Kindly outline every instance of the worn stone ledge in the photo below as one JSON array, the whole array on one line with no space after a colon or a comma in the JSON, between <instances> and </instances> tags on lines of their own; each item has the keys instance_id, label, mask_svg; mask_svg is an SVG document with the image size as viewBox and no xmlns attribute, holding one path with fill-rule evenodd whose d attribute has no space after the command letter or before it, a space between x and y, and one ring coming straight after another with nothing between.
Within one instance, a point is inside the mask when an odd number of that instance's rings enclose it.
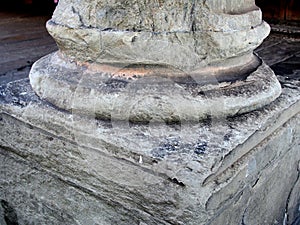
<instances>
[{"instance_id":1,"label":"worn stone ledge","mask_svg":"<svg viewBox=\"0 0 300 225\"><path fill-rule=\"evenodd\" d=\"M172 124L156 123L144 124L120 123L116 121L103 121L93 117L82 116L79 111L68 112L60 110L39 99L34 93L26 79L1 86L0 105L1 117L0 121L1 171L0 199L4 199L15 209L21 221L43 221L49 217L51 222L66 221L65 224L89 224L98 223L137 224L141 223L152 224L225 224L270 224L283 221L286 212L289 225L297 216L296 210L299 206L298 190L299 186L299 120L300 102L299 89L284 88L282 94L275 102L260 110L236 117L219 120L212 118L200 123L190 123Z\"/></svg>"},{"instance_id":2,"label":"worn stone ledge","mask_svg":"<svg viewBox=\"0 0 300 225\"><path fill-rule=\"evenodd\" d=\"M35 92L42 98L61 108L72 112L76 111L102 119L108 119L113 121L150 122L166 121L164 122L197 121L202 120L208 117L214 117L218 118L240 114L260 108L275 100L281 94L281 87L276 77L271 69L263 63L256 69L240 66L233 67L228 66L229 74L233 74L237 71L250 70L243 80L228 82L219 82L218 72L223 75L226 67L213 67L208 71L209 76L205 78L205 74L191 73L167 72L163 74L154 70L153 75L140 76L133 72L130 77L119 75L123 72L113 72L92 71L85 67L60 57L57 52L41 59L34 64L30 72L30 82ZM251 54L248 58L250 66L257 63L258 59ZM225 76L228 80L231 76Z\"/></svg>"}]
</instances>

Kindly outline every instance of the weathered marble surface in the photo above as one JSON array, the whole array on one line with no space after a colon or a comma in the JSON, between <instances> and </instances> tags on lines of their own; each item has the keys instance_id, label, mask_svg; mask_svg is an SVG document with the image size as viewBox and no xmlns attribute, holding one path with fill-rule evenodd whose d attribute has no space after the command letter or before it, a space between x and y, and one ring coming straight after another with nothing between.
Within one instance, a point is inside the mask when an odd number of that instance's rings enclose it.
<instances>
[{"instance_id":1,"label":"weathered marble surface","mask_svg":"<svg viewBox=\"0 0 300 225\"><path fill-rule=\"evenodd\" d=\"M79 111L83 114L95 116L101 119L119 120L135 122L182 121L198 121L210 117L217 117L232 116L260 108L275 100L281 94L281 87L273 71L265 64L255 57L249 59L261 63L259 67L243 79L236 82L230 80L223 82L209 73L209 83L196 74L178 74L174 71L168 71L168 76L164 76L154 68L151 73L141 77L138 74L129 79L123 76L127 69L120 69L112 73L104 70L95 71L64 59L57 52L44 57L34 64L29 75L32 87L40 97L60 108L71 112ZM236 69L229 71L230 76L239 70L238 63ZM223 72L228 75L228 70ZM236 74L237 78L241 74Z\"/></svg>"},{"instance_id":2,"label":"weathered marble surface","mask_svg":"<svg viewBox=\"0 0 300 225\"><path fill-rule=\"evenodd\" d=\"M238 1L234 0L220 1L191 1L187 0L147 1L106 1L102 0L94 1L81 1L61 0L58 5L51 20L47 24L47 29L57 42L60 49L70 59L83 62L95 62L101 64L117 64L126 65L147 64L171 67L186 72L195 71L212 63L216 63L222 60L251 53L263 40L268 34L270 30L269 26L262 20L261 12L253 0Z\"/></svg>"},{"instance_id":3,"label":"weathered marble surface","mask_svg":"<svg viewBox=\"0 0 300 225\"><path fill-rule=\"evenodd\" d=\"M70 113L62 111L40 100L33 92L27 79L1 87L1 119L0 140L2 160L1 167L1 199L7 201L16 212L21 225L31 220L42 223L50 217L49 223L84 224L223 224L270 224L281 223L287 212L289 224L296 218L299 201L299 116L300 104L299 87L284 88L282 96L267 108L237 117L220 120L210 119L202 123L160 124L143 124L119 123L115 121L102 121L96 118L83 116L77 111Z\"/></svg>"},{"instance_id":4,"label":"weathered marble surface","mask_svg":"<svg viewBox=\"0 0 300 225\"><path fill-rule=\"evenodd\" d=\"M296 75L292 80L282 76L283 95L268 107L238 117L218 119L208 118L200 123L185 122L136 124L126 121L122 123L114 119L105 121L98 118L93 114L83 116L81 110L66 111L59 109L40 99L35 95L27 79L2 85L0 89L0 200L0 222L11 220L23 224L179 224L236 224L247 225L284 223L291 224L299 217L299 135L299 112L300 108L299 81ZM237 13L227 6L218 10L233 15ZM245 7L236 1L236 9Z\"/></svg>"},{"instance_id":5,"label":"weathered marble surface","mask_svg":"<svg viewBox=\"0 0 300 225\"><path fill-rule=\"evenodd\" d=\"M126 120L137 122L200 120L207 117L233 116L263 107L276 99L281 93L280 84L270 69L253 54L253 50L260 45L271 29L262 19L261 11L255 4L255 0L243 0L242 3L235 0L225 0L216 2L179 0L173 1L83 1L61 0L58 5L51 20L47 22L47 29L58 44L59 52L47 56L37 61L33 66L30 73L30 81L35 92L43 99L62 109L70 111L81 111L87 114L92 114L101 119Z\"/></svg>"}]
</instances>

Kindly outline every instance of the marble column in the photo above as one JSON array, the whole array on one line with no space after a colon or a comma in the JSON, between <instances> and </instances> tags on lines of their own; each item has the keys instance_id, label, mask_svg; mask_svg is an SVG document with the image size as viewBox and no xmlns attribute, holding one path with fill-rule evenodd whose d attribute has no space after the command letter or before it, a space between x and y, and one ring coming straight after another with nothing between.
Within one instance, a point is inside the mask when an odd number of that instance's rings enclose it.
<instances>
[{"instance_id":1,"label":"marble column","mask_svg":"<svg viewBox=\"0 0 300 225\"><path fill-rule=\"evenodd\" d=\"M94 0L86 1L60 0L51 20L47 24L47 29L57 43L59 51L44 58L35 63L30 74L31 85L39 96L59 107L71 111L79 111L85 114L95 114L97 118L136 121L167 121L198 120L210 116L221 117L251 111L270 103L280 95L281 88L273 73L252 51L260 45L265 37L269 34L270 28L262 19L261 10L255 5L254 0L224 0L212 1L198 0L116 1Z\"/></svg>"}]
</instances>

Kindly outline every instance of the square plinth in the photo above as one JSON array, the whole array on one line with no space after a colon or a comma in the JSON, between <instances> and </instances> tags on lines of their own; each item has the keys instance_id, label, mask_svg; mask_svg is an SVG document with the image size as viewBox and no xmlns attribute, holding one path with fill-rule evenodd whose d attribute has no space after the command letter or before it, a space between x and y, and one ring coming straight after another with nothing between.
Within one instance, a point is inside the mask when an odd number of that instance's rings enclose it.
<instances>
[{"instance_id":1,"label":"square plinth","mask_svg":"<svg viewBox=\"0 0 300 225\"><path fill-rule=\"evenodd\" d=\"M197 123L179 122L172 124L155 123L135 124L125 121L103 121L92 115L81 115L79 111L69 112L61 110L38 98L32 90L28 79L24 79L0 86L0 200L0 221L12 221L21 224L190 224L272 224L281 223L292 224L298 217L300 183L299 179L300 143L300 97L298 84L283 87L283 93L276 101L263 109L235 117L223 118L208 118Z\"/></svg>"}]
</instances>

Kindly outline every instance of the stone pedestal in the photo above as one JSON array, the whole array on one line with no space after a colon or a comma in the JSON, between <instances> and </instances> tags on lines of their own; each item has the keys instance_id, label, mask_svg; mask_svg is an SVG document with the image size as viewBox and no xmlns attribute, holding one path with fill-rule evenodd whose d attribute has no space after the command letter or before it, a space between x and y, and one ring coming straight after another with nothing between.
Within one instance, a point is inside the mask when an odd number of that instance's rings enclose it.
<instances>
[{"instance_id":1,"label":"stone pedestal","mask_svg":"<svg viewBox=\"0 0 300 225\"><path fill-rule=\"evenodd\" d=\"M222 120L211 119L198 123L165 124L161 123L137 124L106 121L60 110L37 97L32 90L27 79L1 87L0 110L0 197L3 211L15 213L13 218L21 224L100 224L211 224L215 225L232 224L284 224L292 224L299 214L299 143L300 131L299 116L300 102L299 89L283 88L283 94L275 102L261 110Z\"/></svg>"},{"instance_id":2,"label":"stone pedestal","mask_svg":"<svg viewBox=\"0 0 300 225\"><path fill-rule=\"evenodd\" d=\"M60 50L37 61L30 72L30 84L28 79L12 82L0 87L0 222L17 222L21 224L140 224L213 224L290 224L297 219L299 204L299 115L300 103L299 88L284 88L281 95L281 88L272 70L252 52L268 34L269 28L261 19L261 12L252 1L221 0L217 1L81 1L61 0L47 27L57 42Z\"/></svg>"}]
</instances>

